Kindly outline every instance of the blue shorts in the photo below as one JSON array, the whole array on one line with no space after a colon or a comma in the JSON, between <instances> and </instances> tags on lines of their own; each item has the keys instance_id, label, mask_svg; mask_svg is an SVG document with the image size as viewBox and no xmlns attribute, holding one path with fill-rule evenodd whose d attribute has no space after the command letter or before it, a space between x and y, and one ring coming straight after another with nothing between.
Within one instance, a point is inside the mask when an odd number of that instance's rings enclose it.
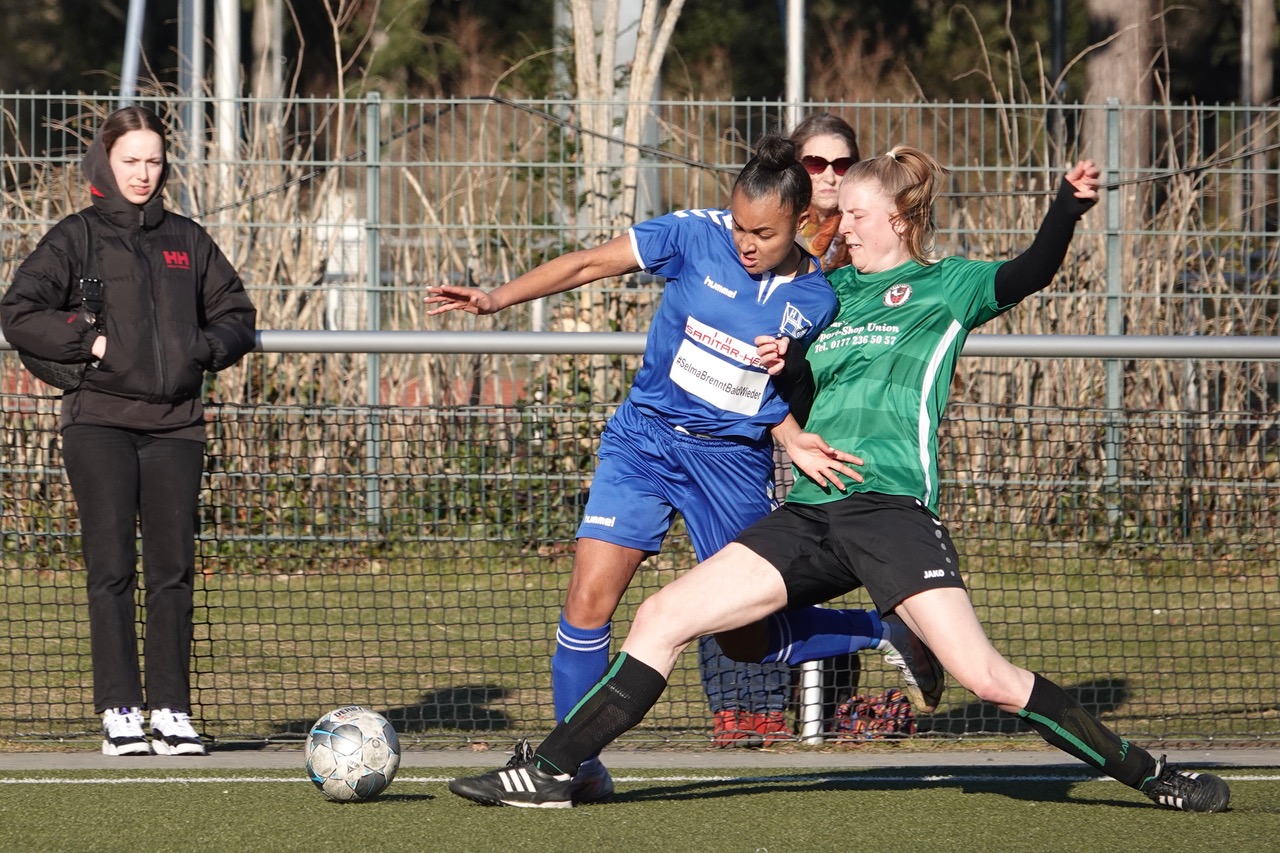
<instances>
[{"instance_id":1,"label":"blue shorts","mask_svg":"<svg viewBox=\"0 0 1280 853\"><path fill-rule=\"evenodd\" d=\"M596 539L653 554L658 553L677 511L683 517L699 561L707 558L735 539L739 532L775 508L772 439L758 443L690 435L624 401L607 424L601 437L598 461L577 538Z\"/></svg>"}]
</instances>

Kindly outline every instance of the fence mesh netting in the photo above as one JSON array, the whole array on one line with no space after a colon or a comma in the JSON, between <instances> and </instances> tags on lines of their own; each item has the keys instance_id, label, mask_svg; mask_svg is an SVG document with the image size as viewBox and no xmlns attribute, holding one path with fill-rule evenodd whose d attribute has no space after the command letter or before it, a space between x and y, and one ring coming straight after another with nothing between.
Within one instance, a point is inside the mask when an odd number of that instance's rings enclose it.
<instances>
[{"instance_id":1,"label":"fence mesh netting","mask_svg":"<svg viewBox=\"0 0 1280 853\"><path fill-rule=\"evenodd\" d=\"M297 739L324 710L354 701L385 711L408 741L442 743L540 733L551 724L549 657L600 430L639 363L634 355L376 354L264 350L210 381L210 429L196 580L195 711L200 729L218 739ZM1191 360L1172 350L1156 358L961 358L943 435L942 514L958 544L975 605L996 645L1018 664L1047 673L1128 737L1206 741L1280 738L1280 696L1273 662L1280 633L1280 362ZM423 288L448 281L493 287L553 256L618 235L635 220L681 208L722 206L755 140L784 124L784 103L665 101L640 105L491 98L236 100L244 142L232 152L215 145L201 116L212 103L147 92L172 134L168 205L203 222L242 275L265 331L645 332L663 285L643 273L611 279L487 317L424 315ZM930 151L952 171L937 206L938 252L996 261L1027 247L1069 163L1113 151L1104 200L1082 220L1054 284L981 330L985 334L1274 338L1280 325L1280 200L1274 184L1280 108L1207 105L882 104L806 104L847 118L868 154L906 143ZM5 582L0 589L0 739L93 737L88 635L76 512L61 466L56 400L43 397L11 355L0 354L0 524ZM78 161L114 97L10 92L0 97L2 288L52 223L89 202ZM707 741L712 727L694 653L685 654L662 701L628 742ZM824 672L818 714L834 737L851 731L846 695L880 696L898 681L877 655ZM915 737L1009 735L1019 724L953 686L937 713L917 719ZM679 524L661 554L643 564L615 619L615 648L640 600L694 562ZM639 115L652 145L626 144L610 116ZM869 604L856 592L841 604Z\"/></svg>"},{"instance_id":2,"label":"fence mesh netting","mask_svg":"<svg viewBox=\"0 0 1280 853\"><path fill-rule=\"evenodd\" d=\"M609 410L582 395L548 403L449 407L343 407L216 404L212 407L196 582L195 715L202 730L219 739L297 739L322 712L345 703L367 704L387 714L408 741L448 743L545 731L552 722L549 659L597 437ZM943 515L961 551L975 605L997 647L1019 664L1050 675L1126 736L1171 740L1252 740L1280 735L1274 650L1280 634L1280 500L1275 421L1250 413L1042 409L955 402L943 431ZM0 488L6 572L0 603L0 738L73 738L94 732L88 630L75 507L61 467L55 401L5 394ZM711 727L694 652L685 653L661 702L626 742L707 741ZM953 685L936 714L917 716L917 737L1025 732L1018 722ZM872 695L899 685L877 655L863 655L857 671L825 671L824 732L841 735L840 703L852 692ZM615 648L639 600L695 562L678 524L664 553L644 563L615 620ZM1119 458L1107 459L1107 431L1118 438ZM842 603L870 606L857 591Z\"/></svg>"}]
</instances>

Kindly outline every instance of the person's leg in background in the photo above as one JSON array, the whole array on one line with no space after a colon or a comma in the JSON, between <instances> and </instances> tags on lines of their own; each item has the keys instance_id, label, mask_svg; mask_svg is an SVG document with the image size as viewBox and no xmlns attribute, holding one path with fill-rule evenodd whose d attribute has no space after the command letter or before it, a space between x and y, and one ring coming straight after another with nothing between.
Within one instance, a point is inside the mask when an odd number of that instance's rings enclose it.
<instances>
[{"instance_id":1,"label":"person's leg in background","mask_svg":"<svg viewBox=\"0 0 1280 853\"><path fill-rule=\"evenodd\" d=\"M765 747L794 739L794 732L789 721L791 717L788 707L791 696L790 686L793 668L787 665L766 663L748 666L745 696L745 702L750 712L750 724L761 740L761 745Z\"/></svg>"},{"instance_id":2,"label":"person's leg in background","mask_svg":"<svg viewBox=\"0 0 1280 853\"><path fill-rule=\"evenodd\" d=\"M752 669L763 669L757 665L739 663L726 658L713 636L703 636L698 640L699 672L712 715L713 723L712 744L718 748L739 747L758 747L763 745L763 739L757 731L751 710L752 687L749 683ZM774 664L769 669L777 669L780 665ZM762 683L756 689L763 689Z\"/></svg>"},{"instance_id":3,"label":"person's leg in background","mask_svg":"<svg viewBox=\"0 0 1280 853\"><path fill-rule=\"evenodd\" d=\"M687 496L676 506L683 515L698 561L706 560L734 539L741 530L775 509L773 447L757 447L721 441L708 442L691 436L677 445L681 465L690 472ZM743 663L726 657L713 637L701 637L698 643L700 673L713 721L713 744L718 747L757 747L794 738L785 713L790 695L790 666L784 663Z\"/></svg>"},{"instance_id":4,"label":"person's leg in background","mask_svg":"<svg viewBox=\"0 0 1280 853\"><path fill-rule=\"evenodd\" d=\"M140 492L142 557L146 610L145 656L147 705L151 708L164 708L191 713L190 676L193 629L193 593L199 493L203 471L204 443L195 440L146 438L140 446L139 459L141 470Z\"/></svg>"},{"instance_id":5,"label":"person's leg in background","mask_svg":"<svg viewBox=\"0 0 1280 853\"><path fill-rule=\"evenodd\" d=\"M95 711L99 713L114 707L142 706L143 702L135 617L137 508L138 502L138 462L134 436L127 431L105 427L72 425L63 432L63 459L76 502L87 578Z\"/></svg>"},{"instance_id":6,"label":"person's leg in background","mask_svg":"<svg viewBox=\"0 0 1280 853\"><path fill-rule=\"evenodd\" d=\"M83 557L86 570L94 710L103 717L103 754L122 755L152 752L142 727L143 695L136 623L137 552L136 548L139 478L137 435L127 430L89 425L70 425L62 432L62 452L65 469L74 495L80 525Z\"/></svg>"},{"instance_id":7,"label":"person's leg in background","mask_svg":"<svg viewBox=\"0 0 1280 853\"><path fill-rule=\"evenodd\" d=\"M146 593L146 629L144 647L147 704L150 711L152 742L156 752L167 755L204 755L207 749L191 723L191 666L194 602L195 545L198 532L198 505L204 460L204 443L197 440L144 437L139 443L140 481L140 510L143 574Z\"/></svg>"}]
</instances>

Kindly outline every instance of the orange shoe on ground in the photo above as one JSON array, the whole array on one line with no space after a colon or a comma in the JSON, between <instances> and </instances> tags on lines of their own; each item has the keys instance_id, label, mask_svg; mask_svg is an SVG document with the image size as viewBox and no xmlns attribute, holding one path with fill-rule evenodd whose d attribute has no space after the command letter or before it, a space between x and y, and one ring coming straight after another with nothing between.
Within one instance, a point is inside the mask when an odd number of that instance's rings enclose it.
<instances>
[{"instance_id":1,"label":"orange shoe on ground","mask_svg":"<svg viewBox=\"0 0 1280 853\"><path fill-rule=\"evenodd\" d=\"M760 714L751 714L752 729L762 736L762 746L768 747L778 743L789 742L795 739L794 733L788 725L783 712L769 712Z\"/></svg>"},{"instance_id":2,"label":"orange shoe on ground","mask_svg":"<svg viewBox=\"0 0 1280 853\"><path fill-rule=\"evenodd\" d=\"M763 738L754 730L750 713L735 710L724 710L714 713L713 746L720 748L759 748L763 743Z\"/></svg>"}]
</instances>

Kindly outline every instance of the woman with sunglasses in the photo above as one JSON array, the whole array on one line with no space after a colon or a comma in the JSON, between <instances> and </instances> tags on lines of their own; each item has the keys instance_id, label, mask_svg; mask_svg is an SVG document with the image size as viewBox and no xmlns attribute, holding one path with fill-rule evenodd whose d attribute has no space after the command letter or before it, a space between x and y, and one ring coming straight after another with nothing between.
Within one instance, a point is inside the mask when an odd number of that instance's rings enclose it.
<instances>
[{"instance_id":1,"label":"woman with sunglasses","mask_svg":"<svg viewBox=\"0 0 1280 853\"><path fill-rule=\"evenodd\" d=\"M849 253L842 237L839 233L838 190L842 178L851 166L861 159L855 132L845 120L829 113L820 113L808 117L798 124L789 137L796 146L799 157L811 179L812 193L808 218L799 231L800 240L807 250L818 258L824 271L829 271L849 264Z\"/></svg>"},{"instance_id":2,"label":"woman with sunglasses","mask_svg":"<svg viewBox=\"0 0 1280 853\"><path fill-rule=\"evenodd\" d=\"M602 245L556 257L491 291L459 286L431 286L425 299L433 315L457 309L480 315L607 278L644 270L666 278L663 296L649 328L644 359L626 399L609 420L600 439L597 464L582 521L551 667L556 720L564 719L607 669L613 612L643 559L659 551L676 512L682 514L698 559L706 559L775 507L773 439L785 447L798 468L817 482L832 483L838 472L854 478L855 457L834 451L817 436L799 444L793 439L802 433L758 360L754 339L763 335L789 338L802 351L831 320L838 305L817 261L796 242L797 230L810 202L811 183L789 140L768 135L734 181L728 209L683 210L640 223ZM906 625L858 612L855 649L875 647L906 674L916 667ZM613 783L599 759L585 756L571 783L573 804L604 801L612 795Z\"/></svg>"},{"instance_id":3,"label":"woman with sunglasses","mask_svg":"<svg viewBox=\"0 0 1280 853\"><path fill-rule=\"evenodd\" d=\"M807 214L797 234L798 243L817 258L825 273L850 263L848 249L839 233L838 188L843 176L860 157L855 131L844 119L826 112L812 115L798 123L788 138L796 145L797 154L811 181L812 195ZM745 690L738 695L737 710L726 710L715 715L715 745L734 745L754 736L762 746L769 746L794 736L785 716L785 702L773 691ZM861 669L858 654L839 654L823 662L821 720L832 725L839 702L857 692ZM699 651L704 679L733 677L744 666L725 657L712 636L699 639ZM785 667L793 694L799 687L799 672L775 663L760 665L766 668ZM790 473L790 461L780 452L778 470ZM780 483L779 496L784 498L790 486L788 475ZM771 678L776 678L771 669L765 669Z\"/></svg>"},{"instance_id":4,"label":"woman with sunglasses","mask_svg":"<svg viewBox=\"0 0 1280 853\"><path fill-rule=\"evenodd\" d=\"M785 713L790 693L796 689L799 672L781 663L743 664L725 656L713 636L700 637L698 647L701 674L713 701L713 745L718 747L753 746L768 747L795 737ZM812 193L807 213L797 232L797 242L818 259L823 272L848 264L848 253L838 233L837 190L841 177L858 158L856 135L846 121L827 112L805 118L789 136L810 179ZM856 688L860 666L856 655L842 655L829 659L824 666L825 691L833 700L824 703L822 718L831 720L836 709L835 694L852 694ZM790 472L790 461L781 453L777 469ZM787 487L785 480L780 485L783 494Z\"/></svg>"}]
</instances>

